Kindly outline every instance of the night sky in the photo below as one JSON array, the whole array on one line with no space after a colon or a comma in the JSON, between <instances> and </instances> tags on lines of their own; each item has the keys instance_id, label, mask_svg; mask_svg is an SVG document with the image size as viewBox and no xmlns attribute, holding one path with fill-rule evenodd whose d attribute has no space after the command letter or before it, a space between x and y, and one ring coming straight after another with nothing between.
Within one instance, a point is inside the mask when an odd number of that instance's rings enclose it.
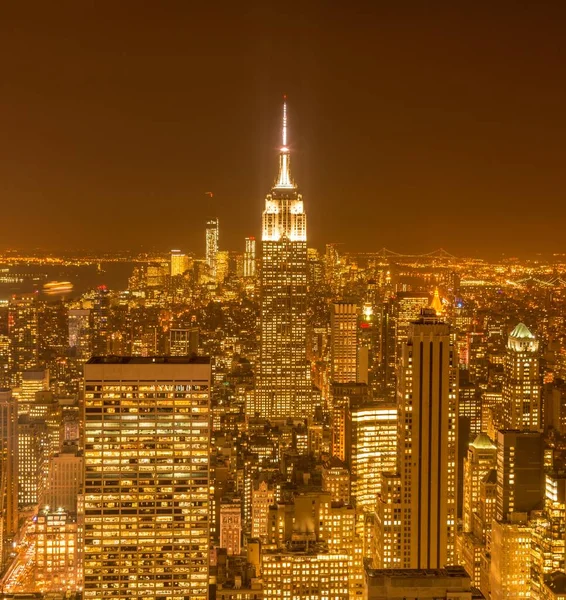
<instances>
[{"instance_id":1,"label":"night sky","mask_svg":"<svg viewBox=\"0 0 566 600\"><path fill-rule=\"evenodd\" d=\"M276 177L282 93L288 94L293 174L303 193L309 221L309 245L321 248L328 242L344 242L344 249L366 251L387 247L397 251L426 252L441 246L458 255L494 256L566 251L566 2L320 2L224 2L168 1L3 2L0 13L0 248L97 249L182 248L203 254L205 219L219 217L221 249L242 250L244 235L259 235L264 197Z\"/></svg>"}]
</instances>

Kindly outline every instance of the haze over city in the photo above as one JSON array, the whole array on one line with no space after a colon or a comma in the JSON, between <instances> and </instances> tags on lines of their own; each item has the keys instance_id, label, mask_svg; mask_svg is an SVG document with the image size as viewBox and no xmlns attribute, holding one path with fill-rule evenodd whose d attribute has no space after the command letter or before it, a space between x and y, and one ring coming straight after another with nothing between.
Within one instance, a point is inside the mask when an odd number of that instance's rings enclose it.
<instances>
[{"instance_id":1,"label":"haze over city","mask_svg":"<svg viewBox=\"0 0 566 600\"><path fill-rule=\"evenodd\" d=\"M0 94L0 201L6 226L0 246L54 250L154 248L165 250L174 245L201 252L203 240L195 232L212 216L221 219L223 246L236 250L243 235L258 235L263 193L273 182L272 164L277 152L281 95L288 95L293 169L309 208L310 245L321 248L327 242L344 243L351 250L370 251L385 247L404 252L427 252L442 246L457 255L494 256L560 252L564 218L565 154L564 3L507 2L473 5L359 2L348 6L338 2L216 3L212 6L174 1L156 4L124 1L117 3L14 3L1 7L0 36L2 71Z\"/></svg>"}]
</instances>

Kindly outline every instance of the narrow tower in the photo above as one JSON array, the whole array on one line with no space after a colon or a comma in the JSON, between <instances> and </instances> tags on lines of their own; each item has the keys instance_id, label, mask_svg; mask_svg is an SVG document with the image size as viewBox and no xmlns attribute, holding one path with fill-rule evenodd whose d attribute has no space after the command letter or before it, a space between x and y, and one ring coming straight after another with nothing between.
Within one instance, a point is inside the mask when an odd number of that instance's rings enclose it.
<instances>
[{"instance_id":1,"label":"narrow tower","mask_svg":"<svg viewBox=\"0 0 566 600\"><path fill-rule=\"evenodd\" d=\"M279 152L279 172L274 186L266 197L262 225L261 317L261 341L260 358L257 371L256 410L264 417L305 417L312 414L310 373L306 355L307 269L307 251L306 218L302 198L290 174L290 153L287 143L287 106L284 100L283 108L282 145Z\"/></svg>"},{"instance_id":2,"label":"narrow tower","mask_svg":"<svg viewBox=\"0 0 566 600\"><path fill-rule=\"evenodd\" d=\"M537 339L523 323L519 323L509 335L504 366L503 395L503 425L505 429L511 429L537 431L541 429L541 420L540 415L541 409L540 402L539 343Z\"/></svg>"},{"instance_id":3,"label":"narrow tower","mask_svg":"<svg viewBox=\"0 0 566 600\"><path fill-rule=\"evenodd\" d=\"M455 351L450 338L450 327L438 318L434 309L426 308L421 310L421 318L410 325L408 339L404 344L399 370L398 401L399 420L398 465L402 487L403 552L402 561L403 568L437 569L454 563L456 516L458 387Z\"/></svg>"}]
</instances>

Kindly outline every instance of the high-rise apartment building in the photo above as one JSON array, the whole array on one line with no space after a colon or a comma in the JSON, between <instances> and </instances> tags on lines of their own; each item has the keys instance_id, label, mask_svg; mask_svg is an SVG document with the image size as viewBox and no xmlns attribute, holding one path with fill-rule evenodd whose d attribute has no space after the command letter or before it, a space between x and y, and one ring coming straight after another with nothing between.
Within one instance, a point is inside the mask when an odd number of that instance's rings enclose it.
<instances>
[{"instance_id":1,"label":"high-rise apartment building","mask_svg":"<svg viewBox=\"0 0 566 600\"><path fill-rule=\"evenodd\" d=\"M306 417L313 414L310 368L307 359L306 315L307 311L307 233L303 199L291 177L290 168L290 153L287 143L287 126L286 103L284 103L282 145L279 155L279 173L274 186L266 198L263 214L261 289L261 340L256 389L256 407L262 416L277 417Z\"/></svg>"},{"instance_id":2,"label":"high-rise apartment building","mask_svg":"<svg viewBox=\"0 0 566 600\"><path fill-rule=\"evenodd\" d=\"M209 410L211 367L208 358L166 357L94 357L85 364L85 410L84 454L85 460L84 506L84 598L89 599L164 598L175 600L208 598L209 505Z\"/></svg>"},{"instance_id":3,"label":"high-rise apartment building","mask_svg":"<svg viewBox=\"0 0 566 600\"><path fill-rule=\"evenodd\" d=\"M0 568L4 567L13 549L12 542L18 531L18 423L17 400L13 398L10 389L0 389L0 517L1 521L0 528Z\"/></svg>"},{"instance_id":4,"label":"high-rise apartment building","mask_svg":"<svg viewBox=\"0 0 566 600\"><path fill-rule=\"evenodd\" d=\"M245 238L245 249L243 263L243 276L247 278L251 277L255 277L256 271L256 242L255 237L251 236Z\"/></svg>"},{"instance_id":5,"label":"high-rise apartment building","mask_svg":"<svg viewBox=\"0 0 566 600\"><path fill-rule=\"evenodd\" d=\"M205 257L209 270L210 277L214 279L216 278L217 257L219 246L219 223L218 218L207 220L205 239Z\"/></svg>"},{"instance_id":6,"label":"high-rise apartment building","mask_svg":"<svg viewBox=\"0 0 566 600\"><path fill-rule=\"evenodd\" d=\"M398 402L399 415L398 464L402 484L403 530L403 568L440 568L454 563L456 515L457 469L457 422L458 416L457 359L450 337L450 327L437 318L435 310L423 309L419 320L411 324L407 341L404 345L399 369Z\"/></svg>"},{"instance_id":7,"label":"high-rise apartment building","mask_svg":"<svg viewBox=\"0 0 566 600\"><path fill-rule=\"evenodd\" d=\"M332 382L345 383L356 382L358 377L357 319L357 304L346 302L334 302L331 306L331 376Z\"/></svg>"},{"instance_id":8,"label":"high-rise apartment building","mask_svg":"<svg viewBox=\"0 0 566 600\"><path fill-rule=\"evenodd\" d=\"M23 370L37 368L39 347L37 293L13 295L8 304L8 333L10 341L12 380L13 385L19 385Z\"/></svg>"},{"instance_id":9,"label":"high-rise apartment building","mask_svg":"<svg viewBox=\"0 0 566 600\"><path fill-rule=\"evenodd\" d=\"M541 429L541 384L539 366L539 342L523 323L519 323L511 333L508 340L504 366L503 395L503 428L510 429L537 431Z\"/></svg>"}]
</instances>

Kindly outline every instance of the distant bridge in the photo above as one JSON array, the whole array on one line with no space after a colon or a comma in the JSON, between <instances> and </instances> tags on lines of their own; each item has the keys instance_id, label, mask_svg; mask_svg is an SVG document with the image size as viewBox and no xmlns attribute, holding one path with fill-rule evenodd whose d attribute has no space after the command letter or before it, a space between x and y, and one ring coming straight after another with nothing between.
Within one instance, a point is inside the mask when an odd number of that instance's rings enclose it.
<instances>
[{"instance_id":1,"label":"distant bridge","mask_svg":"<svg viewBox=\"0 0 566 600\"><path fill-rule=\"evenodd\" d=\"M456 259L456 257L442 248L440 248L431 252L422 254L404 254L393 251L386 248L383 248L376 253L372 253L373 256L384 258L414 258L421 259L425 258L438 259Z\"/></svg>"}]
</instances>

